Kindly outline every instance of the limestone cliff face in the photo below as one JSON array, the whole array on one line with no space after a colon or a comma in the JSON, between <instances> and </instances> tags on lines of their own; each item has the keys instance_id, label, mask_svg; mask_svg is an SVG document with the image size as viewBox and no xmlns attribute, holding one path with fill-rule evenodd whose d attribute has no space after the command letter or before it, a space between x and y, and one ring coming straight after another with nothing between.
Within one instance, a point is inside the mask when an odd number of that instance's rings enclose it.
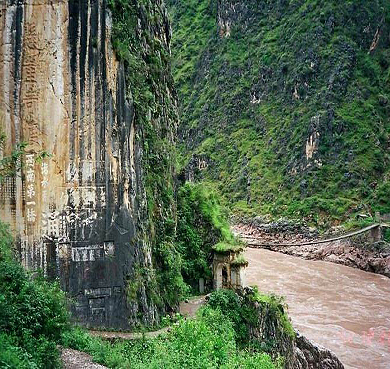
<instances>
[{"instance_id":1,"label":"limestone cliff face","mask_svg":"<svg viewBox=\"0 0 390 369\"><path fill-rule=\"evenodd\" d=\"M144 185L143 132L136 118L131 88L126 88L126 73L124 65L117 60L111 44L112 19L105 0L78 1L74 0L32 0L18 1L10 0L0 7L0 124L7 138L6 155L20 141L28 143L21 172L14 178L7 178L1 189L0 208L1 220L10 223L17 237L22 262L29 269L42 268L46 275L59 278L61 285L74 299L73 313L77 320L91 326L126 327L141 320L145 323L154 323L158 317L158 309L148 297L147 288L139 282L136 296L131 301L126 297L128 284L134 273L134 266L147 267L152 265L148 217L148 205ZM172 127L163 119L158 123L172 134ZM165 37L170 27L165 23L161 33ZM173 101L169 108L175 109Z\"/></svg>"}]
</instances>

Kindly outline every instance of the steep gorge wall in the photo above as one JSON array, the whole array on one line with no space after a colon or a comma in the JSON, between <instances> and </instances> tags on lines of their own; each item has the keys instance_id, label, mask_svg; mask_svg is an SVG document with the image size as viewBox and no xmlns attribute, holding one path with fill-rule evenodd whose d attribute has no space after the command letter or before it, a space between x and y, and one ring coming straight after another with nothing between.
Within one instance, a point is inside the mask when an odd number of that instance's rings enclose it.
<instances>
[{"instance_id":1,"label":"steep gorge wall","mask_svg":"<svg viewBox=\"0 0 390 369\"><path fill-rule=\"evenodd\" d=\"M68 292L75 302L72 308L75 318L86 325L124 328L139 323L154 324L163 306L157 307L144 281L137 281L135 295L128 299L128 286L135 275L135 268L153 270L153 235L150 220L152 210L145 186L145 177L151 174L144 156L144 132L139 113L135 107L127 77L129 72L123 62L119 62L111 44L113 20L105 0L78 1L74 0L8 0L0 8L0 125L8 139L3 154L9 154L14 146L23 141L28 144L22 170L14 177L6 178L0 190L0 219L10 224L16 236L22 263L29 269L41 268L47 276L59 277L62 288ZM153 27L152 39L158 39L161 49L169 51L169 26L160 1L152 1L148 9L140 8L135 0L132 4L142 18L137 27L144 27L149 12L162 14L162 21ZM172 144L175 125L175 99L173 98L162 107L157 122L151 122L154 135ZM171 79L168 73L165 84L160 87L173 96ZM165 209L157 194L154 199L159 205L159 210L169 216L173 210ZM172 182L172 167L167 165L166 187ZM169 162L166 151L158 154ZM145 44L145 54L150 52Z\"/></svg>"},{"instance_id":2,"label":"steep gorge wall","mask_svg":"<svg viewBox=\"0 0 390 369\"><path fill-rule=\"evenodd\" d=\"M388 0L380 0L369 3L361 0L350 2L300 0L296 1L214 0L169 0L173 21L173 46L174 74L179 93L181 120L178 134L181 140L182 162L190 178L212 182L220 191L235 212L248 215L269 214L275 217L284 216L307 219L312 222L338 221L354 212L390 212L389 192L389 85L390 4Z\"/></svg>"}]
</instances>

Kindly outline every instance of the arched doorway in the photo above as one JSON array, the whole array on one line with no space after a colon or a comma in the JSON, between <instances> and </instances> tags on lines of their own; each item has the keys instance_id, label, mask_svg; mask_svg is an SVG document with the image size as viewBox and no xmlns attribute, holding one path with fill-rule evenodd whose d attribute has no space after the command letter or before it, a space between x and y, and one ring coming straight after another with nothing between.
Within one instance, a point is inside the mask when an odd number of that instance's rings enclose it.
<instances>
[{"instance_id":1,"label":"arched doorway","mask_svg":"<svg viewBox=\"0 0 390 369\"><path fill-rule=\"evenodd\" d=\"M222 288L228 288L228 274L226 265L225 264L222 268Z\"/></svg>"}]
</instances>

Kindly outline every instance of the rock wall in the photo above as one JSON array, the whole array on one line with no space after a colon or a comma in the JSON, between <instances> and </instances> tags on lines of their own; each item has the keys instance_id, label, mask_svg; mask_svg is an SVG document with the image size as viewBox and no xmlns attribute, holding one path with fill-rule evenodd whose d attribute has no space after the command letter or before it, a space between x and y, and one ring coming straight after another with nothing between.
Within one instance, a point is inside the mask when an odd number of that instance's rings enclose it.
<instances>
[{"instance_id":1,"label":"rock wall","mask_svg":"<svg viewBox=\"0 0 390 369\"><path fill-rule=\"evenodd\" d=\"M284 359L284 368L289 369L343 369L344 365L340 361L333 352L309 340L292 327L288 328L289 323L287 323L286 308L282 301L271 300L268 302L255 301L252 287L247 287L242 290L237 292L247 311L254 308L254 314L258 318L250 321L249 332L251 340L257 341L268 348L270 354L275 357L282 356Z\"/></svg>"},{"instance_id":2,"label":"rock wall","mask_svg":"<svg viewBox=\"0 0 390 369\"><path fill-rule=\"evenodd\" d=\"M141 321L150 325L158 320L158 309L148 297L146 288L139 286L137 297L129 302L126 296L126 287L134 272L134 265L145 267L152 265L151 250L148 238L147 203L143 180L143 155L142 128L137 123L131 91L126 91L126 73L124 65L117 60L111 44L112 19L105 0L78 1L74 0L8 0L0 9L0 125L8 139L2 155L11 153L13 147L22 141L28 143L22 169L16 177L7 178L0 188L0 219L10 224L16 236L21 261L29 269L41 268L48 277L59 277L62 288L74 299L73 314L77 320L89 326L127 327ZM163 35L170 27L164 24Z\"/></svg>"}]
</instances>

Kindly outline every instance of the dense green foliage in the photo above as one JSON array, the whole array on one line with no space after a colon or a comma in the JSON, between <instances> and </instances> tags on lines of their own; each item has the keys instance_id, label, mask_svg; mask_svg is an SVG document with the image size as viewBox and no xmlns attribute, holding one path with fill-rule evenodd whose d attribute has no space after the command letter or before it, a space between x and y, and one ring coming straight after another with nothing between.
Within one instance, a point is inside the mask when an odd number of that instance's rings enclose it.
<instances>
[{"instance_id":1,"label":"dense green foliage","mask_svg":"<svg viewBox=\"0 0 390 369\"><path fill-rule=\"evenodd\" d=\"M230 230L226 213L220 204L219 198L215 192L202 185L198 184L187 183L179 188L177 199L177 236L176 240L182 260L182 274L185 281L195 290L198 283L199 278L204 278L211 285L212 273L210 267L212 260L212 254L213 246L222 242L229 245L235 245L236 241Z\"/></svg>"},{"instance_id":2,"label":"dense green foliage","mask_svg":"<svg viewBox=\"0 0 390 369\"><path fill-rule=\"evenodd\" d=\"M0 348L0 366L12 368L56 368L60 366L58 352L56 345L60 342L61 335L68 327L68 315L65 305L65 296L57 284L49 283L41 277L32 278L13 257L12 251L12 238L6 226L0 222Z\"/></svg>"},{"instance_id":3,"label":"dense green foliage","mask_svg":"<svg viewBox=\"0 0 390 369\"><path fill-rule=\"evenodd\" d=\"M175 230L173 223L164 237L164 241L156 244L159 262L161 269L154 277L155 278L153 291L164 289L164 300L172 306L189 294L194 294L198 293L199 278L204 278L206 289L210 290L212 286L212 272L211 267L214 249L221 252L230 249L242 248L230 230L226 210L220 205L220 198L216 192L201 184L188 183L178 186L176 204L177 225ZM136 298L138 289L151 271L136 265L133 278L128 285L128 295L131 300ZM162 298L157 293L152 299L162 304ZM246 263L242 256L237 262Z\"/></svg>"},{"instance_id":4,"label":"dense green foliage","mask_svg":"<svg viewBox=\"0 0 390 369\"><path fill-rule=\"evenodd\" d=\"M273 363L270 356L261 351L255 351L247 349L239 349L235 339L236 334L230 319L223 314L219 308L206 307L201 309L195 319L180 320L178 324L172 328L171 332L153 339L144 339L137 341L118 342L114 344L110 344L99 339L93 338L80 330L75 330L64 335L64 342L68 346L91 353L96 361L112 368L121 368L125 367L138 368L167 368L171 369L178 368L235 368L262 369L279 367L281 362Z\"/></svg>"},{"instance_id":5,"label":"dense green foliage","mask_svg":"<svg viewBox=\"0 0 390 369\"><path fill-rule=\"evenodd\" d=\"M186 286L182 279L180 271L181 260L174 241L175 235L175 205L173 180L175 160L175 142L177 119L176 98L173 87L173 81L170 69L170 52L169 45L170 39L167 15L165 8L160 1L109 0L108 5L111 10L113 19L112 42L118 58L124 63L128 100L134 104L136 141L140 148L140 156L142 171L142 181L147 199L139 198L139 212L144 224L146 219L147 224L139 231L139 244L143 244L145 249L136 256L152 253L152 265L148 264L143 258L139 257L136 261L133 275L129 276L128 295L130 300L136 300L142 289L146 291L149 303L158 306L161 310L173 308L186 292Z\"/></svg>"},{"instance_id":6,"label":"dense green foliage","mask_svg":"<svg viewBox=\"0 0 390 369\"><path fill-rule=\"evenodd\" d=\"M218 309L232 322L237 342L243 347L248 347L252 349L260 348L276 356L280 354L280 346L283 341L290 342L295 336L294 331L287 315L287 308L282 298L272 295L262 295L254 288L253 293L240 298L233 290L219 290L211 294L207 305L215 309ZM250 332L255 329L262 330L263 341L251 337Z\"/></svg>"},{"instance_id":7,"label":"dense green foliage","mask_svg":"<svg viewBox=\"0 0 390 369\"><path fill-rule=\"evenodd\" d=\"M214 183L234 211L251 215L259 213L304 218L319 225L324 219L343 220L353 212L390 212L389 162L390 112L390 26L390 0L363 1L321 1L317 0L265 1L169 0L173 24L174 77L179 91L182 121L179 129L183 167L199 159L207 163L207 169L195 171L196 178Z\"/></svg>"},{"instance_id":8,"label":"dense green foliage","mask_svg":"<svg viewBox=\"0 0 390 369\"><path fill-rule=\"evenodd\" d=\"M256 324L256 312L249 304L246 308L242 302L239 307L232 303L236 295L231 291L221 291L211 295L210 304L201 310L196 319L179 320L168 334L155 339L115 343L111 344L106 341L91 337L79 328L69 329L68 318L64 294L56 284L49 283L41 277L33 277L25 271L19 263L15 261L11 249L12 239L6 226L0 224L0 366L12 368L56 368L60 366L57 344L62 345L91 353L96 361L113 368L127 367L138 368L180 368L184 367L203 368L272 368L281 366L280 360L272 361L270 356L263 351L269 351L267 344L262 346L242 345L248 339L249 329L237 329L240 322ZM199 201L198 206L204 205L202 215L209 215L208 221L219 223L219 228L210 228L213 230L218 229L220 238L226 223L219 211L211 211L210 198L191 192ZM189 190L190 185L186 185L182 191ZM280 319L283 315L275 315L275 319ZM221 303L225 298L228 303Z\"/></svg>"}]
</instances>

